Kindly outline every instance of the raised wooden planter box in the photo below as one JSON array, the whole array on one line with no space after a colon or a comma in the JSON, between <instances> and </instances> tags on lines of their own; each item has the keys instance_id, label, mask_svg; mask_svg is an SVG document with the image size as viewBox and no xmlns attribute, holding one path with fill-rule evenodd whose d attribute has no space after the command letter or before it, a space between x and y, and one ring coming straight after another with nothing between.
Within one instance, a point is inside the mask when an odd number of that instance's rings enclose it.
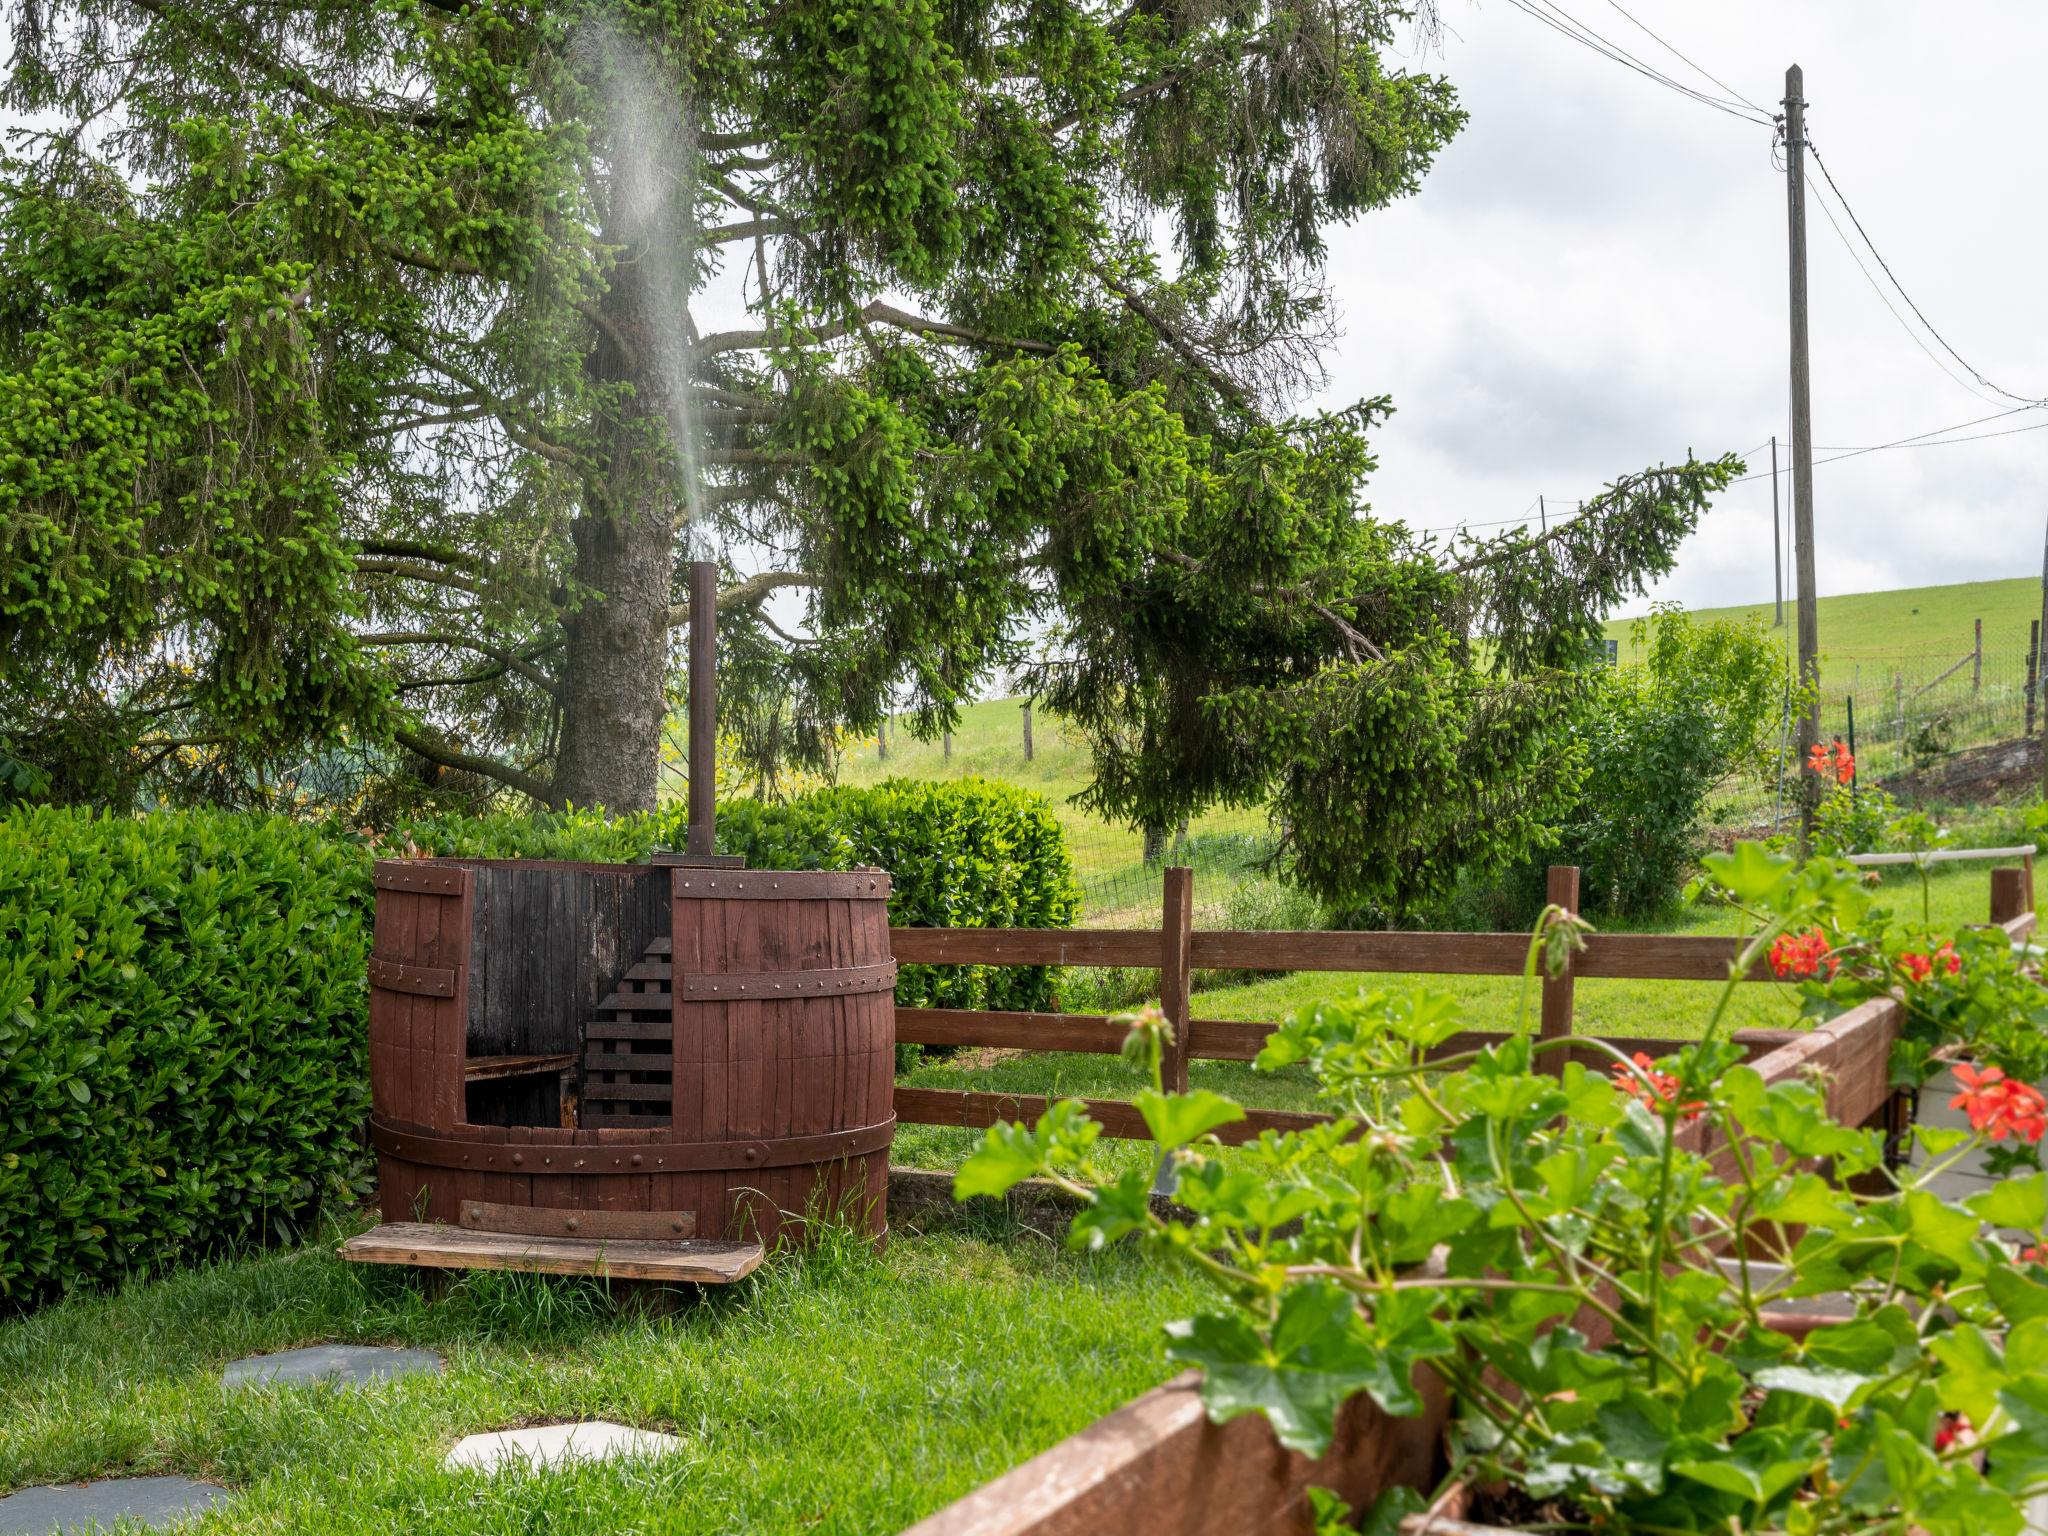
<instances>
[{"instance_id":1,"label":"raised wooden planter box","mask_svg":"<svg viewBox=\"0 0 2048 1536\"><path fill-rule=\"evenodd\" d=\"M1363 1395L1346 1406L1332 1451L1316 1462L1280 1447L1263 1417L1246 1416L1220 1426L1208 1422L1192 1371L1146 1394L907 1530L903 1536L1094 1536L1166 1532L1179 1536L1309 1536L1307 1488L1329 1487L1356 1508L1365 1508L1390 1486L1430 1487L1441 1473L1439 1447L1449 1408L1432 1377L1424 1384L1427 1410L1414 1418L1392 1418ZM1896 1001L1878 998L1785 1042L1753 1061L1768 1083L1818 1070L1827 1077L1829 1109L1841 1123L1889 1125L1895 1110L1888 1065L1903 1010ZM1719 1135L1701 1121L1680 1130L1681 1143L1713 1156ZM1597 1319L1583 1316L1574 1323L1596 1340L1603 1334ZM1431 1529L1440 1536L1457 1529L1440 1521ZM1812 1326L1800 1317L1788 1326Z\"/></svg>"}]
</instances>

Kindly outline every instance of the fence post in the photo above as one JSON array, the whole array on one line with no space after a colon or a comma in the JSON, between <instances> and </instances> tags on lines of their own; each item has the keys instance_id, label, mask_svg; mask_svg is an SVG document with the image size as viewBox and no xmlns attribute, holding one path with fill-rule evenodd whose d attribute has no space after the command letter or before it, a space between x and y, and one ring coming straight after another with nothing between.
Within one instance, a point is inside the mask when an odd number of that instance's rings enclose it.
<instances>
[{"instance_id":1,"label":"fence post","mask_svg":"<svg viewBox=\"0 0 2048 1536\"><path fill-rule=\"evenodd\" d=\"M2024 735L2031 740L2034 730L2036 703L2036 693L2040 638L2040 619L2030 620L2030 639L2027 656L2025 703Z\"/></svg>"},{"instance_id":2,"label":"fence post","mask_svg":"<svg viewBox=\"0 0 2048 1536\"><path fill-rule=\"evenodd\" d=\"M1981 678L1983 654L1982 622L1981 617L1974 621L1973 673L1972 680L1973 693L1981 690Z\"/></svg>"},{"instance_id":3,"label":"fence post","mask_svg":"<svg viewBox=\"0 0 2048 1536\"><path fill-rule=\"evenodd\" d=\"M1570 1036L1573 1032L1575 978L1573 957L1568 957L1563 974L1553 979L1546 969L1541 974L1541 1006L1539 1042ZM1574 915L1579 912L1580 869L1575 866L1550 866L1547 875L1546 902ZM1561 1074L1569 1053L1568 1049L1547 1054L1546 1068Z\"/></svg>"},{"instance_id":4,"label":"fence post","mask_svg":"<svg viewBox=\"0 0 2048 1536\"><path fill-rule=\"evenodd\" d=\"M1192 868L1176 866L1165 869L1162 932L1161 1007L1173 1034L1163 1060L1163 1080L1166 1091L1183 1093L1188 1090L1189 1032L1191 980Z\"/></svg>"},{"instance_id":5,"label":"fence post","mask_svg":"<svg viewBox=\"0 0 2048 1536\"><path fill-rule=\"evenodd\" d=\"M1998 868L1991 871L1990 919L1993 924L2002 925L2020 916L2029 909L2027 885L2029 871L2021 868Z\"/></svg>"}]
</instances>

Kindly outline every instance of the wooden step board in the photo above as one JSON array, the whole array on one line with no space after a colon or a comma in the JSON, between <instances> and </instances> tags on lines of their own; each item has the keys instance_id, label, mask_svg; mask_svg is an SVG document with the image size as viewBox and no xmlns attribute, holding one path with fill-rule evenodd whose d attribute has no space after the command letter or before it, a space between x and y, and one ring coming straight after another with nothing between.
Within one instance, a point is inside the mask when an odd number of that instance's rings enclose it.
<instances>
[{"instance_id":1,"label":"wooden step board","mask_svg":"<svg viewBox=\"0 0 2048 1536\"><path fill-rule=\"evenodd\" d=\"M764 1253L761 1244L699 1240L589 1240L473 1231L439 1224L387 1222L340 1244L339 1256L348 1262L442 1269L482 1269L549 1274L582 1274L624 1280L727 1285L743 1278L760 1264Z\"/></svg>"},{"instance_id":2,"label":"wooden step board","mask_svg":"<svg viewBox=\"0 0 2048 1536\"><path fill-rule=\"evenodd\" d=\"M671 1123L673 1095L671 943L666 937L653 940L600 1004L585 1026L584 1077L580 1124L587 1128L658 1129Z\"/></svg>"}]
</instances>

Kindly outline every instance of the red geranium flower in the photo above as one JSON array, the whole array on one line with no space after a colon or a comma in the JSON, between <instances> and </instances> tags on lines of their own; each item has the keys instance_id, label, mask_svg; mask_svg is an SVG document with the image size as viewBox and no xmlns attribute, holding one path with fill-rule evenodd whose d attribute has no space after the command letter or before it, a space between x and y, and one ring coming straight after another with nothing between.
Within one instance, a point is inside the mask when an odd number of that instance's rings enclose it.
<instances>
[{"instance_id":1,"label":"red geranium flower","mask_svg":"<svg viewBox=\"0 0 2048 1536\"><path fill-rule=\"evenodd\" d=\"M1824 777L1832 775L1840 784L1849 784L1854 776L1855 764L1853 756L1847 747L1837 739L1832 745L1816 744L1809 749L1808 768L1815 774Z\"/></svg>"},{"instance_id":2,"label":"red geranium flower","mask_svg":"<svg viewBox=\"0 0 2048 1536\"><path fill-rule=\"evenodd\" d=\"M1931 955L1916 951L1903 952L1899 957L1899 967L1909 980L1916 983L1927 981L1937 969L1951 976L1960 972L1961 962L1951 943L1944 941Z\"/></svg>"},{"instance_id":3,"label":"red geranium flower","mask_svg":"<svg viewBox=\"0 0 2048 1536\"><path fill-rule=\"evenodd\" d=\"M2041 1245L2031 1245L2022 1249L2017 1256L2019 1263L2038 1265L2048 1264L2048 1256Z\"/></svg>"},{"instance_id":4,"label":"red geranium flower","mask_svg":"<svg viewBox=\"0 0 2048 1536\"><path fill-rule=\"evenodd\" d=\"M1775 974L1782 979L1806 979L1814 976L1824 967L1831 978L1839 965L1839 959L1832 954L1822 929L1815 928L1802 935L1784 934L1774 940L1769 953L1769 961Z\"/></svg>"},{"instance_id":5,"label":"red geranium flower","mask_svg":"<svg viewBox=\"0 0 2048 1536\"><path fill-rule=\"evenodd\" d=\"M2012 1136L2029 1143L2039 1143L2048 1131L2048 1100L2033 1086L2012 1081L1998 1067L1988 1067L1980 1071L1962 1063L1955 1068L1956 1077L1964 1089L1951 1100L1950 1107L1965 1110L1973 1130L1995 1141Z\"/></svg>"},{"instance_id":6,"label":"red geranium flower","mask_svg":"<svg viewBox=\"0 0 2048 1536\"><path fill-rule=\"evenodd\" d=\"M1633 1097L1650 1109L1660 1111L1675 1099L1681 1088L1680 1080L1674 1075L1659 1071L1648 1053L1638 1052L1633 1057L1633 1070L1629 1065L1617 1062L1612 1067L1615 1088ZM1704 1103L1696 1101L1679 1106L1682 1117L1689 1120L1698 1117L1705 1109Z\"/></svg>"},{"instance_id":7,"label":"red geranium flower","mask_svg":"<svg viewBox=\"0 0 2048 1536\"><path fill-rule=\"evenodd\" d=\"M1946 1452L1971 1430L1967 1416L1958 1413L1944 1415L1934 1437L1934 1448L1937 1453Z\"/></svg>"}]
</instances>

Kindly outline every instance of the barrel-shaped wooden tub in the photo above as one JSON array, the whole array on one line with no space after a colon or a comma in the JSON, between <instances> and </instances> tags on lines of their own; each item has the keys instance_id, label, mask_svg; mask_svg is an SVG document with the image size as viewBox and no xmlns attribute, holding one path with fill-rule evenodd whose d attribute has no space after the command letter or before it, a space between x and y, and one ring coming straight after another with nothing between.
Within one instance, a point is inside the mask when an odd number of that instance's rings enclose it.
<instances>
[{"instance_id":1,"label":"barrel-shaped wooden tub","mask_svg":"<svg viewBox=\"0 0 2048 1536\"><path fill-rule=\"evenodd\" d=\"M885 1234L895 1037L886 873L753 871L735 868L437 859L378 863L369 1022L374 1138L386 1221L442 1222L479 1231L599 1240L801 1238L806 1215L839 1214L879 1239Z\"/></svg>"}]
</instances>

